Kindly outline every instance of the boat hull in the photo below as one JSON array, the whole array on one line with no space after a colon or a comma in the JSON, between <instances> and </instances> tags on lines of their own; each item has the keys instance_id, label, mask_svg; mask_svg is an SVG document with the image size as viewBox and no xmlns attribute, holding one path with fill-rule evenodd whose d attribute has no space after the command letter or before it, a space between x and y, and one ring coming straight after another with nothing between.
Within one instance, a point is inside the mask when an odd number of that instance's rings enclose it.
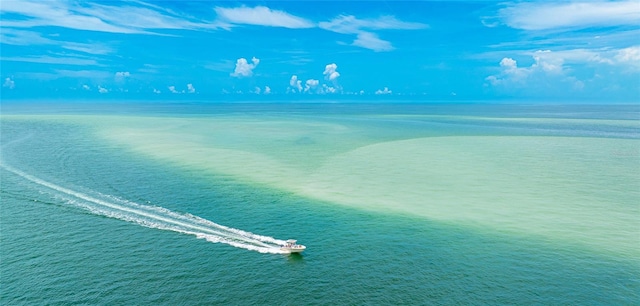
<instances>
[{"instance_id":1,"label":"boat hull","mask_svg":"<svg viewBox=\"0 0 640 306\"><path fill-rule=\"evenodd\" d=\"M281 250L284 251L291 253L298 253L302 252L306 249L305 247L291 248L286 247L282 247Z\"/></svg>"}]
</instances>

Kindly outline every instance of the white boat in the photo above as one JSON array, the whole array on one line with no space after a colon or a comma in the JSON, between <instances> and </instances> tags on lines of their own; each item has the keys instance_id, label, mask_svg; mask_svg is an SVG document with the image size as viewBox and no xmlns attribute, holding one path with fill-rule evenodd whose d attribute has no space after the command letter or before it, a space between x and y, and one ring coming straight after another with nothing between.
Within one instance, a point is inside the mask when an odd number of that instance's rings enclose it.
<instances>
[{"instance_id":1,"label":"white boat","mask_svg":"<svg viewBox=\"0 0 640 306\"><path fill-rule=\"evenodd\" d=\"M287 240L285 244L281 246L280 250L285 251L286 251L290 253L299 253L305 250L307 248L303 245L296 244L297 240L289 239L291 240Z\"/></svg>"}]
</instances>

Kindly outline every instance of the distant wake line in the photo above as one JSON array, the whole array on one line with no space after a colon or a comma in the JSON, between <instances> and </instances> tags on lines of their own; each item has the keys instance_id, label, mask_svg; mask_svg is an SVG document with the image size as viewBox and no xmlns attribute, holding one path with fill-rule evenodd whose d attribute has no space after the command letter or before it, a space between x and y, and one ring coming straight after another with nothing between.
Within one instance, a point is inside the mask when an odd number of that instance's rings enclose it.
<instances>
[{"instance_id":1,"label":"distant wake line","mask_svg":"<svg viewBox=\"0 0 640 306\"><path fill-rule=\"evenodd\" d=\"M160 207L139 204L112 196L99 194L109 200L104 200L53 184L13 168L0 162L2 168L32 182L58 192L57 196L63 198L68 203L87 210L95 214L139 224L146 227L173 231L185 234L189 234L214 243L224 243L236 247L263 253L285 254L280 249L280 245L285 245L285 241L266 236L263 236L217 224L211 221L189 214L179 213Z\"/></svg>"}]
</instances>

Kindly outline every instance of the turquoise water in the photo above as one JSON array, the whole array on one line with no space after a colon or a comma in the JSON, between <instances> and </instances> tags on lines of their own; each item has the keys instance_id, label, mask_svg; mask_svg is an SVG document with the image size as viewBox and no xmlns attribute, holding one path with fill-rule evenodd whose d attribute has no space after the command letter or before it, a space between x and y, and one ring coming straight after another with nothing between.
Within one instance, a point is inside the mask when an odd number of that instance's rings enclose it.
<instances>
[{"instance_id":1,"label":"turquoise water","mask_svg":"<svg viewBox=\"0 0 640 306\"><path fill-rule=\"evenodd\" d=\"M306 105L102 105L4 105L1 126L1 304L400 304L637 304L640 300L640 206L640 112L637 106L359 105L328 104ZM293 237L309 248L301 256L280 254L273 243Z\"/></svg>"}]
</instances>

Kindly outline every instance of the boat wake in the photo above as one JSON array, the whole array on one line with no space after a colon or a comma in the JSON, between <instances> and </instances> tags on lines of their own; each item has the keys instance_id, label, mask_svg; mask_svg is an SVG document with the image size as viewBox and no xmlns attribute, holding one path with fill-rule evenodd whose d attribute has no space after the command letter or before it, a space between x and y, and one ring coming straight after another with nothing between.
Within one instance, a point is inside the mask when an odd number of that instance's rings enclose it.
<instances>
[{"instance_id":1,"label":"boat wake","mask_svg":"<svg viewBox=\"0 0 640 306\"><path fill-rule=\"evenodd\" d=\"M172 231L192 235L213 243L223 243L235 247L264 253L283 254L290 253L279 248L287 242L271 237L259 235L245 231L224 226L194 215L186 213L178 213L162 207L140 204L116 197L95 192L94 196L60 186L41 179L13 168L1 162L0 167L36 184L47 188L48 193L56 198L60 199L71 205L82 208L94 214L117 219L138 224L145 227Z\"/></svg>"}]
</instances>

